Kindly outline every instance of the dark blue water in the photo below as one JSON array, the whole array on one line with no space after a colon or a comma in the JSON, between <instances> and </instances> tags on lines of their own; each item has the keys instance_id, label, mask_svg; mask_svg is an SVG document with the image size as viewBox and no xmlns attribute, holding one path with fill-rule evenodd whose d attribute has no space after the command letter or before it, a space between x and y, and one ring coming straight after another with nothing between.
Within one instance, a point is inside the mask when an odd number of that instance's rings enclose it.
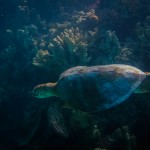
<instances>
[{"instance_id":1,"label":"dark blue water","mask_svg":"<svg viewBox=\"0 0 150 150\"><path fill-rule=\"evenodd\" d=\"M94 113L87 113L79 112L74 105L71 109L63 107L64 104L59 98L37 99L32 96L32 89L39 84L49 82L56 82L63 71L72 67L86 65L86 66L110 64L126 64L134 66L145 72L150 71L150 43L150 4L149 0L84 0L81 1L77 0L12 0L0 0L0 121L0 150L47 150L51 149L56 150L96 150L100 149L115 150L134 150L149 149L150 129L150 101L149 103L150 96L149 92L141 94L133 94L124 102L118 106L105 111ZM60 103L60 111L64 125L69 135L66 137L56 132L55 128L48 124L49 120L48 116L52 118L55 113L47 115L48 106L56 102ZM150 84L149 79L147 84Z\"/></svg>"}]
</instances>

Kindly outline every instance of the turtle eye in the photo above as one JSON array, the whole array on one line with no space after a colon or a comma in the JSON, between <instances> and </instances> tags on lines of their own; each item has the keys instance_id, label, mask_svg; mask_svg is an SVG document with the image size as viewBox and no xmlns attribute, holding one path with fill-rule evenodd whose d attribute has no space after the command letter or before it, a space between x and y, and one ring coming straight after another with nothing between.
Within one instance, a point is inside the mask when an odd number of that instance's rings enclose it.
<instances>
[{"instance_id":1,"label":"turtle eye","mask_svg":"<svg viewBox=\"0 0 150 150\"><path fill-rule=\"evenodd\" d=\"M35 88L33 91L33 94L36 94L37 92L37 90Z\"/></svg>"}]
</instances>

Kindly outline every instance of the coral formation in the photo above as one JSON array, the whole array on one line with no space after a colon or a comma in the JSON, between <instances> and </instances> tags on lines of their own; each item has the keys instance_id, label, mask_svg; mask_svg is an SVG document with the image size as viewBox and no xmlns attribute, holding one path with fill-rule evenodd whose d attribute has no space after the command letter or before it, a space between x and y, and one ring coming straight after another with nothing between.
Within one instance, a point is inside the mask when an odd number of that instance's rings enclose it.
<instances>
[{"instance_id":1,"label":"coral formation","mask_svg":"<svg viewBox=\"0 0 150 150\"><path fill-rule=\"evenodd\" d=\"M150 42L150 17L147 17L145 21L142 23L137 23L136 27L137 43L136 47L134 48L136 49L135 54L137 54L138 57L137 58L139 61L140 59L142 63L142 60L145 60L145 62L143 63L147 64L150 60L150 56L149 52L150 46L149 40Z\"/></svg>"},{"instance_id":2,"label":"coral formation","mask_svg":"<svg viewBox=\"0 0 150 150\"><path fill-rule=\"evenodd\" d=\"M93 9L89 10L88 12L80 11L79 12L77 11L73 14L71 18L75 23L80 24L83 22L88 22L86 21L92 20L96 22L99 21L99 17L95 14L95 10Z\"/></svg>"},{"instance_id":3,"label":"coral formation","mask_svg":"<svg viewBox=\"0 0 150 150\"><path fill-rule=\"evenodd\" d=\"M88 150L95 149L116 149L121 147L121 149L134 149L136 139L137 149L147 149L144 147L149 146L149 142L146 137L145 134L149 137L149 106L149 95L143 95L142 99L134 95L131 97L132 101L123 104L111 110L97 114L96 118L90 120L81 113L65 113L67 120L70 116L70 122L68 119L68 124L70 125L71 137L65 142L50 131L53 129L46 128L46 114L48 102L43 102L39 103L32 98L30 92L34 85L38 83L54 80L65 70L76 65L91 65L115 63L126 63L136 65L143 70L150 71L149 65L150 57L149 51L150 47L149 42L150 38L149 1L145 0L118 0L114 2L109 0L101 1L95 10L91 9L86 9L91 6L90 1L70 1L58 0L57 2L48 0L44 1L27 0L15 1L4 0L0 2L0 16L1 22L0 27L0 44L1 48L0 55L0 111L1 122L0 133L0 149L4 149L8 150L13 149L43 149L84 149ZM73 123L77 121L80 123L78 127ZM52 142L44 139L49 136ZM136 134L135 136L131 135L133 130ZM78 8L74 8L75 4L77 4ZM121 126L130 126L128 128Z\"/></svg>"},{"instance_id":4,"label":"coral formation","mask_svg":"<svg viewBox=\"0 0 150 150\"><path fill-rule=\"evenodd\" d=\"M108 31L101 36L103 37L100 37L99 43L97 47L98 50L96 50L96 55L97 55L94 59L96 60L92 61L95 63L93 64L105 64L120 63L124 63L128 61L129 63L129 58L131 54L131 49L125 46L124 47L122 46L121 45L117 36L115 32L110 30Z\"/></svg>"},{"instance_id":5,"label":"coral formation","mask_svg":"<svg viewBox=\"0 0 150 150\"><path fill-rule=\"evenodd\" d=\"M75 110L72 111L72 115L70 121L70 123L73 130L74 127L74 129L78 127L79 128L80 128L84 129L89 127L90 125L89 121L89 117L88 114L81 111Z\"/></svg>"},{"instance_id":6,"label":"coral formation","mask_svg":"<svg viewBox=\"0 0 150 150\"><path fill-rule=\"evenodd\" d=\"M36 55L33 59L33 65L36 66L48 69L50 68L50 64L49 63L51 59L51 57L48 51L46 50L39 50Z\"/></svg>"},{"instance_id":7,"label":"coral formation","mask_svg":"<svg viewBox=\"0 0 150 150\"><path fill-rule=\"evenodd\" d=\"M89 63L90 59L90 58L88 55L89 40L93 38L95 34L92 32L85 33L85 32L76 27L76 28L71 27L73 28L69 28L65 29L52 39L50 43L48 43L47 49L37 51L37 53L35 57L33 59L33 65L43 67L47 67L48 70L52 72L54 67L57 68L57 73L59 69L59 73L60 73L66 69L77 65L86 65ZM49 65L49 69L48 67Z\"/></svg>"},{"instance_id":8,"label":"coral formation","mask_svg":"<svg viewBox=\"0 0 150 150\"><path fill-rule=\"evenodd\" d=\"M74 66L75 65L79 65L79 64L83 65L90 61L89 60L87 52L88 43L87 43L88 38L88 34L84 33L78 28L69 28L71 29L66 29L58 35L57 36L57 37L53 39L52 43L49 44L49 48L53 56L55 61L59 60L61 61L62 57L68 66L71 64Z\"/></svg>"},{"instance_id":9,"label":"coral formation","mask_svg":"<svg viewBox=\"0 0 150 150\"><path fill-rule=\"evenodd\" d=\"M58 68L56 69L60 71L59 73L60 73L66 69L78 65L87 65L92 64L96 65L100 64L119 63L124 63L128 61L129 62L130 55L132 54L132 49L127 47L128 46L121 46L121 45L114 31L110 31L104 32L102 35L100 31L101 36L99 37L98 35L99 31L97 28L92 30L86 31L86 32L82 30L77 27L73 28L74 27L63 26L63 28L57 25L56 27L49 30L51 35L52 33L54 38L50 40L44 39L40 46L36 45L38 49L41 48L41 49L37 51L34 58L33 59L33 65L45 68L51 72L56 72L52 69L54 68ZM42 45L44 46L42 48L41 45Z\"/></svg>"},{"instance_id":10,"label":"coral formation","mask_svg":"<svg viewBox=\"0 0 150 150\"><path fill-rule=\"evenodd\" d=\"M110 64L115 62L115 58L120 52L121 47L118 39L115 33L116 32L108 31L106 33L99 44L99 51L100 55L98 59L97 57L96 64L100 63L101 64L106 64L110 63Z\"/></svg>"},{"instance_id":11,"label":"coral formation","mask_svg":"<svg viewBox=\"0 0 150 150\"><path fill-rule=\"evenodd\" d=\"M135 147L136 141L135 141L136 139L134 135L131 135L127 126L124 126L121 128L116 129L116 130L113 134L111 138L114 138L110 140L114 141L112 143L112 148L110 149L114 149L116 150L116 149L120 150L118 149L125 150L133 150Z\"/></svg>"}]
</instances>

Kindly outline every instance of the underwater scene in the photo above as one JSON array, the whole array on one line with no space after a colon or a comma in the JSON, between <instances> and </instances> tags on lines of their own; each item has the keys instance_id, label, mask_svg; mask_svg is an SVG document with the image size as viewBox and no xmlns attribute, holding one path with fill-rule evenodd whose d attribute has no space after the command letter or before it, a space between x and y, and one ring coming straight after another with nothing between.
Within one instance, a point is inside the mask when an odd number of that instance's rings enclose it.
<instances>
[{"instance_id":1,"label":"underwater scene","mask_svg":"<svg viewBox=\"0 0 150 150\"><path fill-rule=\"evenodd\" d=\"M0 150L146 150L150 149L150 0L41 0L0 0Z\"/></svg>"}]
</instances>

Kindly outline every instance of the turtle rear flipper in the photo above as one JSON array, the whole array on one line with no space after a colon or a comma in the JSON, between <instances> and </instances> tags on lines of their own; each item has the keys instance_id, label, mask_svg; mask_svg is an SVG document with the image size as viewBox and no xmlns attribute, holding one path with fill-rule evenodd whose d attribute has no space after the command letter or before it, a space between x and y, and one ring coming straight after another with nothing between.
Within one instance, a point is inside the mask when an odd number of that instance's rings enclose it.
<instances>
[{"instance_id":1,"label":"turtle rear flipper","mask_svg":"<svg viewBox=\"0 0 150 150\"><path fill-rule=\"evenodd\" d=\"M53 128L56 132L58 134L64 137L68 137L68 132L64 124L64 122L63 117L58 104L57 103L55 104L51 104L48 109L47 113L48 117L48 120L49 126Z\"/></svg>"},{"instance_id":2,"label":"turtle rear flipper","mask_svg":"<svg viewBox=\"0 0 150 150\"><path fill-rule=\"evenodd\" d=\"M139 86L134 92L135 93L149 93L150 91L150 72L146 72L145 71L146 77Z\"/></svg>"}]
</instances>

